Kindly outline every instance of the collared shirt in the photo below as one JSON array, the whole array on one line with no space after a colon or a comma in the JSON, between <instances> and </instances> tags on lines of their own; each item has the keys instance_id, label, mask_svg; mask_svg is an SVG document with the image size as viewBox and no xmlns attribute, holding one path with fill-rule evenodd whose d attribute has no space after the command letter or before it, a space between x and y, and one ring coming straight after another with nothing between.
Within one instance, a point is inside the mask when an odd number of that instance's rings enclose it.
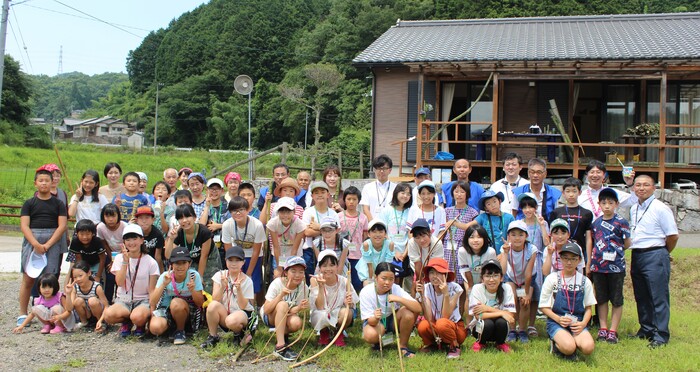
<instances>
[{"instance_id":1,"label":"collared shirt","mask_svg":"<svg viewBox=\"0 0 700 372\"><path fill-rule=\"evenodd\" d=\"M639 249L655 247L666 246L666 237L672 235L677 235L678 231L674 216L671 209L652 195L652 196L641 204L637 203L630 208L630 227L632 238L631 249Z\"/></svg>"},{"instance_id":2,"label":"collared shirt","mask_svg":"<svg viewBox=\"0 0 700 372\"><path fill-rule=\"evenodd\" d=\"M524 178L519 177L515 183L513 183L514 187L504 178L494 182L489 189L497 193L502 192L504 196L504 200L501 204L501 211L505 213L512 213L512 209L518 209L519 205L513 191L516 188L530 183L530 181Z\"/></svg>"},{"instance_id":3,"label":"collared shirt","mask_svg":"<svg viewBox=\"0 0 700 372\"><path fill-rule=\"evenodd\" d=\"M557 206L558 202L561 197L562 193L561 191L546 184L544 184L538 195L536 194L538 204L537 215L543 215L544 219L549 221L549 217L552 212ZM515 197L526 192L532 192L530 184L515 188L513 191ZM517 212L516 219L524 219L524 215L521 209L517 207ZM543 201L545 189L547 193L546 200ZM542 213L543 204L545 207L546 213Z\"/></svg>"},{"instance_id":4,"label":"collared shirt","mask_svg":"<svg viewBox=\"0 0 700 372\"><path fill-rule=\"evenodd\" d=\"M603 214L599 206L599 202L598 197L599 193L604 187L598 189L594 189L589 186L584 186L581 193L578 198L579 205L591 211L593 215L594 220L603 215ZM615 189L614 189L618 197L619 204L616 212L623 208L629 208L639 201L635 194L631 194Z\"/></svg>"}]
</instances>

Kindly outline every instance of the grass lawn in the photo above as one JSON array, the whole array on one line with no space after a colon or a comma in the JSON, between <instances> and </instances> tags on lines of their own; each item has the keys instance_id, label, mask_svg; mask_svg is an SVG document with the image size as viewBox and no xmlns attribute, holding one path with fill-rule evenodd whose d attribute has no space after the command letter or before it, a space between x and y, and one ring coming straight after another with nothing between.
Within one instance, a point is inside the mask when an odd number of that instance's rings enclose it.
<instances>
[{"instance_id":1,"label":"grass lawn","mask_svg":"<svg viewBox=\"0 0 700 372\"><path fill-rule=\"evenodd\" d=\"M596 343L596 349L591 357L580 357L578 362L568 362L550 355L548 342L544 328L544 320L538 320L537 326L541 336L525 345L517 343L512 345L512 354L503 354L491 348L476 354L470 349L474 339L469 337L463 346L462 357L456 360L446 360L444 353L418 354L412 359L403 359L406 370L430 371L433 367L439 370L492 370L504 368L511 370L536 370L545 367L549 370L587 370L591 368L622 370L697 370L700 365L700 356L695 348L700 340L697 331L700 327L700 317L696 314L700 296L700 249L677 248L673 254L671 289L671 340L669 346L655 350L648 349L646 341L626 338L627 334L635 333L638 328L636 309L629 274L626 278L624 315L619 331L621 338L619 344ZM350 331L350 337L345 339L349 346L344 348L332 347L317 360L317 367L333 370L399 370L399 361L395 345L386 348L382 357L361 340L361 322L356 321ZM261 355L268 355L272 350L272 345L262 348L270 335L262 324L252 347ZM210 352L201 352L207 357L222 358L235 353L239 349L222 342ZM301 357L306 358L321 349L316 346L316 337L312 336ZM294 348L298 353L312 332L307 329ZM417 351L421 345L420 337L415 336L410 339L410 348ZM203 331L193 342L198 345L207 335ZM241 360L251 360L251 356L245 355ZM259 366L264 368L264 363Z\"/></svg>"}]
</instances>

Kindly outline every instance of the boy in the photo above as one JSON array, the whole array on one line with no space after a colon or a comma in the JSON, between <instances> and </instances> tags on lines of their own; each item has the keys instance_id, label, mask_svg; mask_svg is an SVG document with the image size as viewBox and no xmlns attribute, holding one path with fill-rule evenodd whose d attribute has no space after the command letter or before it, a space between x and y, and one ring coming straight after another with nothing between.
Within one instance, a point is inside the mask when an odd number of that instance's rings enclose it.
<instances>
[{"instance_id":1,"label":"boy","mask_svg":"<svg viewBox=\"0 0 700 372\"><path fill-rule=\"evenodd\" d=\"M582 185L580 180L574 177L570 177L565 180L563 187L563 192L566 204L562 207L555 208L550 215L550 222L559 218L566 220L569 224L570 238L576 242L581 247L586 247L586 252L584 252L584 262L587 261L587 253L591 248L587 245L590 240L591 232L590 230L593 219L593 215L591 211L578 205L578 199L581 194Z\"/></svg>"},{"instance_id":2,"label":"boy","mask_svg":"<svg viewBox=\"0 0 700 372\"><path fill-rule=\"evenodd\" d=\"M560 249L564 266L561 272L549 274L546 278L541 291L540 304L540 310L548 317L546 325L547 332L550 338L550 352L562 356L568 359L576 359L575 353L577 349L587 356L593 352L595 345L593 339L586 326L591 318L591 307L596 304L595 294L590 281L580 272L576 270L577 265L582 263L582 253L579 247L573 243L569 243ZM569 299L574 299L573 303Z\"/></svg>"},{"instance_id":3,"label":"boy","mask_svg":"<svg viewBox=\"0 0 700 372\"><path fill-rule=\"evenodd\" d=\"M587 245L587 255L590 259L590 278L594 285L597 304L597 311L600 326L597 339L603 341L614 344L618 342L617 329L620 322L623 310L623 287L626 270L624 250L629 248L631 244L631 239L629 223L615 212L619 204L617 192L610 188L604 188L599 192L598 199L600 208L603 214L592 223L592 238L595 242ZM612 302L612 312L610 328L607 327L608 301Z\"/></svg>"},{"instance_id":4,"label":"boy","mask_svg":"<svg viewBox=\"0 0 700 372\"><path fill-rule=\"evenodd\" d=\"M351 268L351 278L352 284L356 291L362 290L362 282L359 278L356 267L355 267L362 255L360 249L361 245L368 237L368 221L365 215L359 212L358 208L361 197L361 193L359 189L353 186L351 186L344 190L343 196L346 208L339 216L340 226L340 234L341 238L347 239L350 243L348 247L348 258Z\"/></svg>"},{"instance_id":5,"label":"boy","mask_svg":"<svg viewBox=\"0 0 700 372\"><path fill-rule=\"evenodd\" d=\"M542 266L542 273L544 277L548 276L551 272L557 272L562 270L564 266L560 254L561 250L565 245L570 243L569 237L570 237L568 222L562 219L555 219L550 226L551 242L546 251L544 256L544 260ZM582 260L576 268L579 272L584 273L584 268L585 264ZM581 250L581 247L575 243L571 243L573 244ZM581 256L583 256L583 252L581 252Z\"/></svg>"},{"instance_id":6,"label":"boy","mask_svg":"<svg viewBox=\"0 0 700 372\"><path fill-rule=\"evenodd\" d=\"M219 253L222 264L225 264L225 251L223 248L221 240L221 231L223 222L231 217L227 207L227 203L224 203L221 196L224 189L224 182L217 178L213 178L207 181L207 196L205 200L205 205L199 220L199 223L206 226L212 233L212 243Z\"/></svg>"},{"instance_id":7,"label":"boy","mask_svg":"<svg viewBox=\"0 0 700 372\"><path fill-rule=\"evenodd\" d=\"M309 190L311 193L314 205L305 210L302 218L302 222L307 225L304 234L306 238L303 245L303 256L306 263L306 280L308 285L311 276L315 274L316 258L313 248L313 239L321 235L321 228L320 224L325 217L329 217L333 218L337 226L339 223L337 213L328 207L328 187L326 183L322 181L314 181L311 185Z\"/></svg>"},{"instance_id":8,"label":"boy","mask_svg":"<svg viewBox=\"0 0 700 372\"><path fill-rule=\"evenodd\" d=\"M252 183L248 182L244 182L239 185L239 196L245 199L248 203L247 215L255 218L259 219L261 214L260 210L255 206L255 189Z\"/></svg>"},{"instance_id":9,"label":"boy","mask_svg":"<svg viewBox=\"0 0 700 372\"><path fill-rule=\"evenodd\" d=\"M444 258L444 250L442 242L432 235L429 224L425 219L419 218L412 224L411 233L412 237L407 244L408 255L414 271L417 277L422 272L423 268L423 263L435 258ZM415 294L415 280L414 278L413 286L414 296Z\"/></svg>"},{"instance_id":10,"label":"boy","mask_svg":"<svg viewBox=\"0 0 700 372\"><path fill-rule=\"evenodd\" d=\"M274 271L274 278L282 276L282 264L289 256L301 256L299 249L304 238L304 231L306 227L302 220L296 217L294 212L296 205L294 201L291 197L282 197L275 203L274 216L266 226L269 232L272 243L273 254L277 262L277 266Z\"/></svg>"},{"instance_id":11,"label":"boy","mask_svg":"<svg viewBox=\"0 0 700 372\"><path fill-rule=\"evenodd\" d=\"M149 255L157 261L160 272L163 272L164 268L163 264L164 260L163 251L165 243L165 239L162 233L157 228L153 228L154 219L154 210L149 206L141 206L136 211L134 215L136 222L142 229L144 237L144 243L146 246Z\"/></svg>"},{"instance_id":12,"label":"boy","mask_svg":"<svg viewBox=\"0 0 700 372\"><path fill-rule=\"evenodd\" d=\"M476 224L483 226L486 230L496 251L497 255L501 253L501 248L504 242L508 227L515 219L512 214L504 213L501 210L501 204L504 199L504 195L500 192L496 193L491 190L486 190L481 196L478 203L479 209L485 212L479 215L471 222L467 224L467 227Z\"/></svg>"},{"instance_id":13,"label":"boy","mask_svg":"<svg viewBox=\"0 0 700 372\"><path fill-rule=\"evenodd\" d=\"M125 190L125 192L115 196L112 202L120 208L122 220L128 223L134 218L134 213L140 205L148 205L148 199L139 192L139 182L140 180L138 174L134 172L127 172L123 177L123 183Z\"/></svg>"},{"instance_id":14,"label":"boy","mask_svg":"<svg viewBox=\"0 0 700 372\"><path fill-rule=\"evenodd\" d=\"M221 239L227 251L234 243L240 246L244 249L246 257L246 261L242 269L243 272L253 280L256 299L258 306L262 306L264 294L262 290L262 257L263 253L261 247L266 238L265 228L263 224L257 219L248 215L249 205L247 200L240 196L232 198L228 206L228 210L232 217L223 223Z\"/></svg>"},{"instance_id":15,"label":"boy","mask_svg":"<svg viewBox=\"0 0 700 372\"><path fill-rule=\"evenodd\" d=\"M23 274L19 294L20 314L17 320L17 326L21 325L27 317L28 306L31 288L34 284L36 277L30 277L26 271L29 259L33 251L37 255L43 255L46 259L46 265L43 273L60 273L61 255L60 242L66 229L67 221L67 212L66 205L51 194L52 174L46 170L38 170L35 174L34 184L37 190L36 195L24 202L21 211L21 230L24 236L21 255L21 270Z\"/></svg>"}]
</instances>

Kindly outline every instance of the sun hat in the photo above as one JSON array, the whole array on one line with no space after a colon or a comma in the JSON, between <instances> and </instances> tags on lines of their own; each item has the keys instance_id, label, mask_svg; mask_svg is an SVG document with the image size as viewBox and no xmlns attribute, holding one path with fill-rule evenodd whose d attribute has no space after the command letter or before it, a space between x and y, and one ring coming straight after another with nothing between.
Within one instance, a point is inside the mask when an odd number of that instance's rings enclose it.
<instances>
[{"instance_id":1,"label":"sun hat","mask_svg":"<svg viewBox=\"0 0 700 372\"><path fill-rule=\"evenodd\" d=\"M599 192L598 196L598 200L601 200L601 198L606 196L615 200L615 201L619 201L617 192L613 189L608 187L609 188L604 188Z\"/></svg>"},{"instance_id":2,"label":"sun hat","mask_svg":"<svg viewBox=\"0 0 700 372\"><path fill-rule=\"evenodd\" d=\"M330 216L327 216L322 218L322 220L320 224L320 229L329 228L337 229L338 227L338 223L335 218L334 218Z\"/></svg>"},{"instance_id":3,"label":"sun hat","mask_svg":"<svg viewBox=\"0 0 700 372\"><path fill-rule=\"evenodd\" d=\"M387 227L385 223L382 220L378 219L374 218L376 219L372 219L368 224L368 231L373 229L372 228L376 225L379 225L383 226L386 231Z\"/></svg>"},{"instance_id":4,"label":"sun hat","mask_svg":"<svg viewBox=\"0 0 700 372\"><path fill-rule=\"evenodd\" d=\"M41 273L47 265L47 259L46 254L38 254L32 250L27 261L25 268L25 274L31 278L37 278Z\"/></svg>"},{"instance_id":5,"label":"sun hat","mask_svg":"<svg viewBox=\"0 0 700 372\"><path fill-rule=\"evenodd\" d=\"M455 273L449 270L448 263L442 258L431 258L428 263L423 269L424 277L424 282L429 282L429 272L431 268L442 274L446 274L447 276L446 281L450 282L454 281L455 277Z\"/></svg>"},{"instance_id":6,"label":"sun hat","mask_svg":"<svg viewBox=\"0 0 700 372\"><path fill-rule=\"evenodd\" d=\"M141 215L149 215L153 216L155 215L153 210L151 206L145 205L147 206L142 206L138 207L135 213L134 212L134 217L137 217Z\"/></svg>"},{"instance_id":7,"label":"sun hat","mask_svg":"<svg viewBox=\"0 0 700 372\"><path fill-rule=\"evenodd\" d=\"M337 255L334 251L333 249L325 249L319 253L317 260L319 267L324 258L329 257L327 256L332 256L336 258L336 262L338 260L338 256Z\"/></svg>"},{"instance_id":8,"label":"sun hat","mask_svg":"<svg viewBox=\"0 0 700 372\"><path fill-rule=\"evenodd\" d=\"M206 185L207 187L211 187L213 185L219 185L223 190L224 186L224 182L218 178L212 178L210 179L209 179Z\"/></svg>"},{"instance_id":9,"label":"sun hat","mask_svg":"<svg viewBox=\"0 0 700 372\"><path fill-rule=\"evenodd\" d=\"M305 267L303 268L307 268L305 260L301 257L297 256L291 256L289 257L288 257L284 265L284 269L285 271L292 267L292 266L296 266L299 265Z\"/></svg>"},{"instance_id":10,"label":"sun hat","mask_svg":"<svg viewBox=\"0 0 700 372\"><path fill-rule=\"evenodd\" d=\"M300 189L296 180L290 177L283 179L279 184L277 184L275 189L274 192L274 196L280 197L281 192L282 188L289 187L293 188L295 191L295 196L296 196L300 193Z\"/></svg>"},{"instance_id":11,"label":"sun hat","mask_svg":"<svg viewBox=\"0 0 700 372\"><path fill-rule=\"evenodd\" d=\"M563 219L559 218L556 219L551 222L550 227L550 231L552 231L556 228L560 227L565 229L568 231L570 231L569 225L567 221Z\"/></svg>"},{"instance_id":12,"label":"sun hat","mask_svg":"<svg viewBox=\"0 0 700 372\"><path fill-rule=\"evenodd\" d=\"M126 237L129 234L135 234L143 238L143 232L140 226L136 224L129 224L124 228L123 232L122 237Z\"/></svg>"},{"instance_id":13,"label":"sun hat","mask_svg":"<svg viewBox=\"0 0 700 372\"><path fill-rule=\"evenodd\" d=\"M498 198L502 203L504 199L504 196L502 192L497 193L492 190L486 190L481 196L478 202L479 209L481 210L485 210L485 202L489 199L494 197Z\"/></svg>"},{"instance_id":14,"label":"sun hat","mask_svg":"<svg viewBox=\"0 0 700 372\"><path fill-rule=\"evenodd\" d=\"M323 181L315 181L310 185L309 190L312 194L314 190L318 188L322 188L326 190L327 191L329 191L329 188L327 184Z\"/></svg>"},{"instance_id":15,"label":"sun hat","mask_svg":"<svg viewBox=\"0 0 700 372\"><path fill-rule=\"evenodd\" d=\"M175 247L171 253L169 260L172 263L182 261L192 261L190 254L188 249L184 247L178 246L179 247Z\"/></svg>"},{"instance_id":16,"label":"sun hat","mask_svg":"<svg viewBox=\"0 0 700 372\"><path fill-rule=\"evenodd\" d=\"M518 220L511 222L508 227L507 232L509 232L512 230L517 229L523 231L527 234L528 234L527 226L524 220Z\"/></svg>"},{"instance_id":17,"label":"sun hat","mask_svg":"<svg viewBox=\"0 0 700 372\"><path fill-rule=\"evenodd\" d=\"M225 259L230 259L228 258L234 257L238 258L242 260L245 260L245 254L242 247L239 245L235 244L225 251Z\"/></svg>"},{"instance_id":18,"label":"sun hat","mask_svg":"<svg viewBox=\"0 0 700 372\"><path fill-rule=\"evenodd\" d=\"M288 209L292 211L295 211L296 207L296 203L293 198L289 197L282 197L275 203L274 210L274 214L278 213L279 209L284 208Z\"/></svg>"},{"instance_id":19,"label":"sun hat","mask_svg":"<svg viewBox=\"0 0 700 372\"><path fill-rule=\"evenodd\" d=\"M241 177L239 173L235 172L231 172L227 173L224 179L225 184L228 184L231 179L234 179L240 182L241 182Z\"/></svg>"}]
</instances>

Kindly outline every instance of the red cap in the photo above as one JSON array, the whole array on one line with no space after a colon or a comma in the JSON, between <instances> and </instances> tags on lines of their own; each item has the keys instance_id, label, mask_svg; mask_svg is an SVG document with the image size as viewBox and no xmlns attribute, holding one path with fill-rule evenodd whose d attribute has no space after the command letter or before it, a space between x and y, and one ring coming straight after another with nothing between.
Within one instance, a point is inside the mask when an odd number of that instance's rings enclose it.
<instances>
[{"instance_id":1,"label":"red cap","mask_svg":"<svg viewBox=\"0 0 700 372\"><path fill-rule=\"evenodd\" d=\"M447 276L446 280L449 282L454 281L455 277L455 273L449 270L448 263L442 258L432 258L424 268L424 282L429 282L429 272L431 268L442 274L446 274Z\"/></svg>"},{"instance_id":2,"label":"red cap","mask_svg":"<svg viewBox=\"0 0 700 372\"><path fill-rule=\"evenodd\" d=\"M151 207L146 205L147 206L142 206L138 207L135 213L134 212L134 217L137 217L141 215L149 215L154 216L154 212L152 208Z\"/></svg>"}]
</instances>

